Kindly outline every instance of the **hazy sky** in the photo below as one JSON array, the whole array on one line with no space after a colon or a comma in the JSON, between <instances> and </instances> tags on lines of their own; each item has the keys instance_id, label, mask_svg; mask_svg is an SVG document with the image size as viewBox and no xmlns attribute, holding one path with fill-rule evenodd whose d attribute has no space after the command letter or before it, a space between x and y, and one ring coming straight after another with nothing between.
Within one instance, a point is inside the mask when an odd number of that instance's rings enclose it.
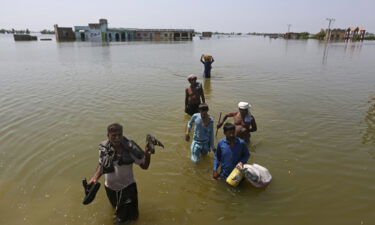
<instances>
[{"instance_id":1,"label":"hazy sky","mask_svg":"<svg viewBox=\"0 0 375 225\"><path fill-rule=\"evenodd\" d=\"M0 0L0 28L28 29L35 31L46 29L53 29L53 23L62 26L86 25L90 23L97 23L100 17L108 19L109 27L146 28L192 28L198 31L251 32L287 32L287 24L292 24L291 31L301 32L305 31L316 33L323 27L327 27L328 23L325 18L336 18L333 27L345 28L351 26L363 25L369 32L375 32L375 0L183 0L100 0L17 0L13 1L7 0Z\"/></svg>"}]
</instances>

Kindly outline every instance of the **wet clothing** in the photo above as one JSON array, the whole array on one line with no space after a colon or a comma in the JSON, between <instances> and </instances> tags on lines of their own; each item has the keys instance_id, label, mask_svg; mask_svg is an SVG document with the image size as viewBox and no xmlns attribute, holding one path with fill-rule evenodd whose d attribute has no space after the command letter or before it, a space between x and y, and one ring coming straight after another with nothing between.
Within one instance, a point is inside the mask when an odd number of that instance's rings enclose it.
<instances>
[{"instance_id":1,"label":"wet clothing","mask_svg":"<svg viewBox=\"0 0 375 225\"><path fill-rule=\"evenodd\" d=\"M194 114L199 112L199 107L200 103L198 104L190 104L188 103L186 107L187 107L187 114L189 114L191 116Z\"/></svg>"},{"instance_id":2,"label":"wet clothing","mask_svg":"<svg viewBox=\"0 0 375 225\"><path fill-rule=\"evenodd\" d=\"M204 70L203 77L206 78L210 78L211 76L211 71L212 65L210 65L214 62L213 58L211 61L203 61L201 58L201 61L204 65Z\"/></svg>"},{"instance_id":3,"label":"wet clothing","mask_svg":"<svg viewBox=\"0 0 375 225\"><path fill-rule=\"evenodd\" d=\"M116 191L106 187L105 188L107 196L111 204L114 208L116 208L115 214L120 221L124 221L123 222L131 220L135 220L137 219L139 214L138 207L137 188L136 183L132 183L132 184L119 191Z\"/></svg>"},{"instance_id":4,"label":"wet clothing","mask_svg":"<svg viewBox=\"0 0 375 225\"><path fill-rule=\"evenodd\" d=\"M135 181L133 173L133 163L140 165L144 163L145 159L145 154L136 143L123 136L122 144L124 148L123 152L120 154L116 154L115 150L108 140L102 142L99 146L99 163L103 168L105 179L105 187L108 198L112 206L117 208L115 214L118 220L125 221L138 219L138 205L136 181ZM106 166L106 169L103 167Z\"/></svg>"},{"instance_id":5,"label":"wet clothing","mask_svg":"<svg viewBox=\"0 0 375 225\"><path fill-rule=\"evenodd\" d=\"M207 155L210 150L210 146L209 146L208 142L201 142L193 140L191 144L191 159L193 162L197 162L200 161L201 155Z\"/></svg>"},{"instance_id":6,"label":"wet clothing","mask_svg":"<svg viewBox=\"0 0 375 225\"><path fill-rule=\"evenodd\" d=\"M106 163L108 167L107 169L103 168L104 172L105 180L105 186L114 190L120 190L131 184L135 182L133 174L133 162L139 165L143 163L145 159L143 151L138 149L133 149L134 145L131 140L129 140L124 136L122 143L125 149L120 156L115 154L115 150L108 140L102 142L99 146L99 164L103 167Z\"/></svg>"},{"instance_id":7,"label":"wet clothing","mask_svg":"<svg viewBox=\"0 0 375 225\"><path fill-rule=\"evenodd\" d=\"M214 121L212 117L209 117L209 122L207 126L204 126L200 113L195 113L190 120L187 126L190 131L192 127L195 122L195 126L193 140L191 146L191 154L192 152L191 159L194 163L195 162L199 161L201 154L207 154L210 150L215 148L214 143Z\"/></svg>"},{"instance_id":8,"label":"wet clothing","mask_svg":"<svg viewBox=\"0 0 375 225\"><path fill-rule=\"evenodd\" d=\"M218 169L220 165L221 167L220 177L226 178L229 175L239 162L243 162L241 163L246 164L250 157L250 154L245 142L241 139L237 137L235 137L235 144L233 148L232 149L230 145L226 138L221 139L219 140L215 154L214 161L213 170L215 171L219 170Z\"/></svg>"}]
</instances>

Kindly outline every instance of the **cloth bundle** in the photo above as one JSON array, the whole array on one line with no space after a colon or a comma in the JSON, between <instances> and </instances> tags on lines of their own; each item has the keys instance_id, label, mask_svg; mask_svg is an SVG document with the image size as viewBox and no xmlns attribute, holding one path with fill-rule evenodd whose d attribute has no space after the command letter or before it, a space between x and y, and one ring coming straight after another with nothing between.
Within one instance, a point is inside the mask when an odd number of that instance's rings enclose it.
<instances>
[{"instance_id":1,"label":"cloth bundle","mask_svg":"<svg viewBox=\"0 0 375 225\"><path fill-rule=\"evenodd\" d=\"M268 169L257 164L245 164L242 171L244 174L246 179L255 187L263 187L267 185L271 182L272 178L271 174L269 173Z\"/></svg>"}]
</instances>

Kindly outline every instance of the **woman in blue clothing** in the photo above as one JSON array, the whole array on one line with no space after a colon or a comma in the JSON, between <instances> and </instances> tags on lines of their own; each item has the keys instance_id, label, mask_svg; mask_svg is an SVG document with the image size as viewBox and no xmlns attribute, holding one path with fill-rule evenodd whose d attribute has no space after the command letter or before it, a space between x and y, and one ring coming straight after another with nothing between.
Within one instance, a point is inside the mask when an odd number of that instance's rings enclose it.
<instances>
[{"instance_id":1,"label":"woman in blue clothing","mask_svg":"<svg viewBox=\"0 0 375 225\"><path fill-rule=\"evenodd\" d=\"M211 76L211 70L212 66L211 65L214 61L213 57L212 56L210 57L205 57L205 56L203 53L200 59L200 60L204 65L204 70L203 77L206 78L210 78Z\"/></svg>"},{"instance_id":2,"label":"woman in blue clothing","mask_svg":"<svg viewBox=\"0 0 375 225\"><path fill-rule=\"evenodd\" d=\"M195 126L193 140L191 144L191 160L194 162L198 162L202 154L206 156L211 149L215 152L214 141L214 125L213 127L214 122L213 118L207 113L209 109L207 104L203 103L199 105L199 113L195 113L190 120L187 125L187 130L185 136L185 140L189 142L190 138L189 134L192 127L195 122Z\"/></svg>"},{"instance_id":3,"label":"woman in blue clothing","mask_svg":"<svg viewBox=\"0 0 375 225\"><path fill-rule=\"evenodd\" d=\"M250 154L246 145L245 141L235 136L235 128L234 124L230 123L224 123L224 133L226 137L219 140L215 153L213 169L213 179L222 178L227 178L232 171L236 167L242 169L244 164L249 160ZM221 167L220 174L219 171L219 167Z\"/></svg>"}]
</instances>

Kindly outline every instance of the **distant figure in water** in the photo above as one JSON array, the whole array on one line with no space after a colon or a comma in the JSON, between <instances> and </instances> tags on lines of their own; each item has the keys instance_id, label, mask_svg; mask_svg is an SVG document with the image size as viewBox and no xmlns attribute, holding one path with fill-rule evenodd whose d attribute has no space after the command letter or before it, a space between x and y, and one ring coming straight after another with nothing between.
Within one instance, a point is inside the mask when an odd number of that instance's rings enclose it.
<instances>
[{"instance_id":1,"label":"distant figure in water","mask_svg":"<svg viewBox=\"0 0 375 225\"><path fill-rule=\"evenodd\" d=\"M187 79L191 85L185 89L185 113L189 114L191 116L199 111L199 106L201 103L205 103L205 98L203 89L201 83L197 82L197 76L193 74L192 74L187 77Z\"/></svg>"},{"instance_id":2,"label":"distant figure in water","mask_svg":"<svg viewBox=\"0 0 375 225\"><path fill-rule=\"evenodd\" d=\"M244 140L246 143L250 143L250 139L251 135L250 132L254 132L257 131L257 125L254 116L250 113L249 109L252 108L250 104L246 102L239 102L238 106L239 110L239 111L228 113L223 117L222 121L218 121L217 128L218 129L220 128L228 117L233 117L234 119L235 131L235 136L240 138Z\"/></svg>"},{"instance_id":3,"label":"distant figure in water","mask_svg":"<svg viewBox=\"0 0 375 225\"><path fill-rule=\"evenodd\" d=\"M211 70L212 66L210 65L214 62L214 58L212 56L203 54L202 55L200 59L200 60L204 65L204 70L203 77L206 78L210 78L211 76Z\"/></svg>"}]
</instances>

